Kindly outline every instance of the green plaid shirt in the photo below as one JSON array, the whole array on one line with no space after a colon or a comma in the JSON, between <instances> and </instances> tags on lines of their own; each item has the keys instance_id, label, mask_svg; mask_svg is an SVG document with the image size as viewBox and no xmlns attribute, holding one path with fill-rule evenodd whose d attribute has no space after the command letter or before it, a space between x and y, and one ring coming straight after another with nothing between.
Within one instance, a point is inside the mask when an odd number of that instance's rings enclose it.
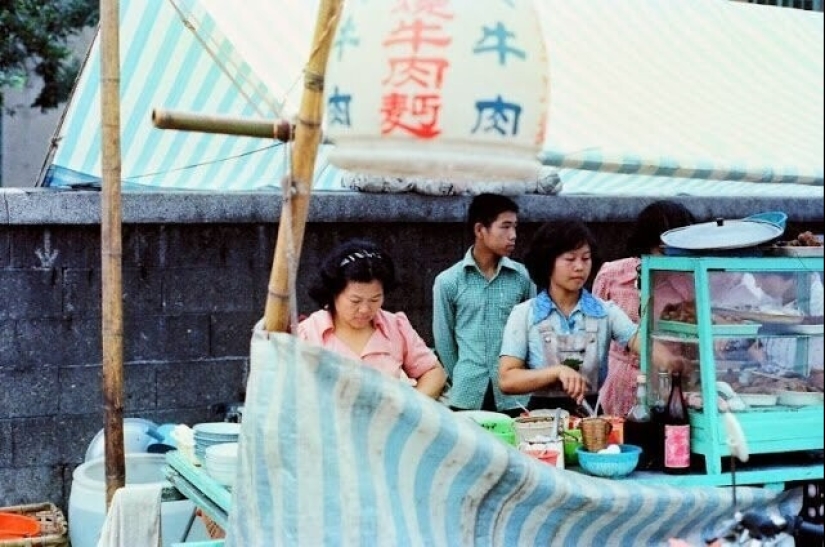
<instances>
[{"instance_id":1,"label":"green plaid shirt","mask_svg":"<svg viewBox=\"0 0 825 547\"><path fill-rule=\"evenodd\" d=\"M500 260L494 277L488 281L472 258L472 247L460 261L438 275L433 285L433 333L436 351L450 378L449 405L464 409L481 409L488 382L492 384L498 411L518 408L517 401L526 404L530 396L506 396L500 392L498 380L499 354L502 342L502 334L510 312L515 305L535 296L536 289L523 265L505 257Z\"/></svg>"}]
</instances>

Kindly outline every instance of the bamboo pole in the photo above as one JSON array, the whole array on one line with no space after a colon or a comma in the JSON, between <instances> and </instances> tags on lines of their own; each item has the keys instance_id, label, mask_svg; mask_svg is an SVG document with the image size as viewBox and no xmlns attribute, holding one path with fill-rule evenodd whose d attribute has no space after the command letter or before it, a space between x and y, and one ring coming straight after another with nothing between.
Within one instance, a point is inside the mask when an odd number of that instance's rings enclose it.
<instances>
[{"instance_id":1,"label":"bamboo pole","mask_svg":"<svg viewBox=\"0 0 825 547\"><path fill-rule=\"evenodd\" d=\"M107 511L116 490L125 485L125 462L123 438L123 353L122 276L121 268L122 252L121 229L121 176L119 42L119 9L118 0L100 0L101 64L102 176L101 219L102 301L102 376L104 408L106 499Z\"/></svg>"},{"instance_id":2,"label":"bamboo pole","mask_svg":"<svg viewBox=\"0 0 825 547\"><path fill-rule=\"evenodd\" d=\"M282 142L287 142L292 136L294 129L292 125L286 120L275 121L263 119L194 114L186 112L155 109L152 112L152 121L155 127L162 129L172 129L196 132L243 136L271 139L273 137Z\"/></svg>"},{"instance_id":3,"label":"bamboo pole","mask_svg":"<svg viewBox=\"0 0 825 547\"><path fill-rule=\"evenodd\" d=\"M316 157L320 140L323 111L323 93L325 70L343 0L322 0L320 4L309 57L304 74L304 88L296 126L295 144L293 148L292 159L294 177L289 188L291 194L287 196L282 208L275 251L268 289L263 328L271 332L286 332L289 322L290 264L298 264L308 212Z\"/></svg>"}]
</instances>

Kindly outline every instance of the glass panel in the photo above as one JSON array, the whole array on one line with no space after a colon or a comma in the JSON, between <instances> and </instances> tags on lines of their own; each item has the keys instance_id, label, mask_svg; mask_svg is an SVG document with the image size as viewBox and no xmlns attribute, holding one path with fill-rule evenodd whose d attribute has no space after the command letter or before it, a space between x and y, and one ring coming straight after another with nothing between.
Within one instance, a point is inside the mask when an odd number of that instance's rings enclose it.
<instances>
[{"instance_id":1,"label":"glass panel","mask_svg":"<svg viewBox=\"0 0 825 547\"><path fill-rule=\"evenodd\" d=\"M805 404L822 404L823 374L823 291L822 272L787 271L729 272L709 272L713 315L714 351L717 379L728 383L752 408L775 405L784 406L801 406Z\"/></svg>"},{"instance_id":2,"label":"glass panel","mask_svg":"<svg viewBox=\"0 0 825 547\"><path fill-rule=\"evenodd\" d=\"M696 305L694 291L694 274L691 272L651 271L652 296L649 308L652 312L654 328L658 328L658 321L662 319L674 322L696 324Z\"/></svg>"}]
</instances>

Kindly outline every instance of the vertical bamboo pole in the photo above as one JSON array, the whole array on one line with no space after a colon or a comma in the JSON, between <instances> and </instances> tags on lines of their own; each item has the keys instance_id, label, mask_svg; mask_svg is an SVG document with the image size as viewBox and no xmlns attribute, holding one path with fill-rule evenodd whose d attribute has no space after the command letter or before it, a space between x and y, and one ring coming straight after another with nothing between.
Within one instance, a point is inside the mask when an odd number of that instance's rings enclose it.
<instances>
[{"instance_id":1,"label":"vertical bamboo pole","mask_svg":"<svg viewBox=\"0 0 825 547\"><path fill-rule=\"evenodd\" d=\"M106 483L106 505L108 509L115 491L125 484L125 463L123 439L123 354L122 279L121 264L122 252L121 229L121 167L119 73L119 11L118 0L100 0L101 63L102 177L103 190L101 200L102 316L102 383L104 407L105 461Z\"/></svg>"},{"instance_id":2,"label":"vertical bamboo pole","mask_svg":"<svg viewBox=\"0 0 825 547\"><path fill-rule=\"evenodd\" d=\"M289 323L289 273L290 261L298 262L307 218L317 152L320 140L323 111L323 91L325 70L343 0L321 0L309 58L305 69L303 93L296 128L295 142L292 157L294 179L292 186L292 194L283 205L280 220L274 258L269 282L264 321L264 328L271 332L285 332Z\"/></svg>"}]
</instances>

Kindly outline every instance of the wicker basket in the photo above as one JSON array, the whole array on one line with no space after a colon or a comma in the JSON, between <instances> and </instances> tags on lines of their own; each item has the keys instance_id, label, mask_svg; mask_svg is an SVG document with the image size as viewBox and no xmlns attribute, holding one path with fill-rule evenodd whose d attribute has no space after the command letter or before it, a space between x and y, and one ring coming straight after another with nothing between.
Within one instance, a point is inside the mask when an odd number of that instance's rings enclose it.
<instances>
[{"instance_id":1,"label":"wicker basket","mask_svg":"<svg viewBox=\"0 0 825 547\"><path fill-rule=\"evenodd\" d=\"M212 519L202 511L198 508L197 514L202 520L209 536L212 540L225 538L226 534L222 527L221 527Z\"/></svg>"},{"instance_id":2,"label":"wicker basket","mask_svg":"<svg viewBox=\"0 0 825 547\"><path fill-rule=\"evenodd\" d=\"M51 503L45 502L33 504L13 506L0 508L0 511L14 513L38 519L41 528L40 535L32 538L20 539L0 540L0 547L38 547L42 546L57 547L68 547L67 523L61 510Z\"/></svg>"},{"instance_id":3,"label":"wicker basket","mask_svg":"<svg viewBox=\"0 0 825 547\"><path fill-rule=\"evenodd\" d=\"M600 417L583 418L579 425L582 432L582 443L585 449L591 452L596 452L607 447L608 443L608 438L611 431L612 427L609 421Z\"/></svg>"}]
</instances>

